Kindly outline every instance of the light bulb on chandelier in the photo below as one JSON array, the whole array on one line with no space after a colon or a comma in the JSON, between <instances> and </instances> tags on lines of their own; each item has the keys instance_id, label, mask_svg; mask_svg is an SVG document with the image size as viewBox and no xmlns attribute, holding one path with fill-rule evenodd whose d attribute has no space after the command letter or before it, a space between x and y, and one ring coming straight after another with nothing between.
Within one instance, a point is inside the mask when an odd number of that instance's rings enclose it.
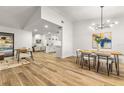
<instances>
[{"instance_id":1,"label":"light bulb on chandelier","mask_svg":"<svg viewBox=\"0 0 124 93\"><path fill-rule=\"evenodd\" d=\"M93 22L89 28L92 30L101 30L106 28L110 28L119 23L118 21L114 21L114 22L109 19L104 22L103 19L103 10L104 6L100 6L101 10L101 13L100 24L97 24Z\"/></svg>"}]
</instances>

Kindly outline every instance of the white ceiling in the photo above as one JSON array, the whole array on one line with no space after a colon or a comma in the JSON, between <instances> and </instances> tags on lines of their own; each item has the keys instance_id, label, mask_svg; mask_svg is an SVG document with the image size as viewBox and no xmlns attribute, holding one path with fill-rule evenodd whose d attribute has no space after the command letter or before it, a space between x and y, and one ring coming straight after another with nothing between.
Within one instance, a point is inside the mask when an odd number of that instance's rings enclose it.
<instances>
[{"instance_id":1,"label":"white ceiling","mask_svg":"<svg viewBox=\"0 0 124 93\"><path fill-rule=\"evenodd\" d=\"M58 27L61 27L57 25L42 19L38 20L40 21L34 22L36 23L25 28L25 29L33 32L33 34L48 34L46 33L50 32L54 34L58 32L60 28ZM39 31L36 32L33 30L37 29ZM49 28L45 28L45 25L49 26L47 27Z\"/></svg>"},{"instance_id":2,"label":"white ceiling","mask_svg":"<svg viewBox=\"0 0 124 93\"><path fill-rule=\"evenodd\" d=\"M100 7L98 6L57 6L53 7L53 8L57 9L63 13L63 14L67 16L73 21L83 20L87 19L98 18L100 17ZM114 17L124 15L124 6L105 6L103 10L104 12L104 17Z\"/></svg>"},{"instance_id":3,"label":"white ceiling","mask_svg":"<svg viewBox=\"0 0 124 93\"><path fill-rule=\"evenodd\" d=\"M39 7L37 6L0 6L0 25L1 25L9 27L18 28L23 29L33 15Z\"/></svg>"},{"instance_id":4,"label":"white ceiling","mask_svg":"<svg viewBox=\"0 0 124 93\"><path fill-rule=\"evenodd\" d=\"M17 28L22 29L33 31L34 29L38 29L42 35L43 32L44 34L44 30L50 31L57 31L59 26L56 25L41 19L41 14L42 14L40 9L42 8L39 6L0 6L0 25L1 25L9 27ZM65 17L69 18L73 21L83 20L95 18L99 18L100 16L100 7L98 6L50 6L50 8L53 8L58 10L61 14L67 16ZM104 17L108 17L112 18L113 17L124 16L124 6L105 6L104 9ZM49 28L45 29L44 29L44 25L47 24L49 25Z\"/></svg>"},{"instance_id":5,"label":"white ceiling","mask_svg":"<svg viewBox=\"0 0 124 93\"><path fill-rule=\"evenodd\" d=\"M13 28L24 29L30 31L31 31L36 34L36 33L43 34L50 32L53 33L57 33L58 29L59 30L58 28L59 26L52 23L44 20L42 19L41 18L41 7L39 6L0 6L0 25L9 27ZM34 32L34 28L35 29L39 30L36 32ZM48 25L48 28L43 27L46 25Z\"/></svg>"}]
</instances>

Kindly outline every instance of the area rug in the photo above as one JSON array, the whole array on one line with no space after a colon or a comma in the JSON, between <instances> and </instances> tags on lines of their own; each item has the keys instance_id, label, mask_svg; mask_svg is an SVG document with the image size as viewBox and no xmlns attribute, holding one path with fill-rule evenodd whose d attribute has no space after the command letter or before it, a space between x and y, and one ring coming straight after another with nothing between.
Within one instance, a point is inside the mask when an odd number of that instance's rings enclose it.
<instances>
[{"instance_id":1,"label":"area rug","mask_svg":"<svg viewBox=\"0 0 124 93\"><path fill-rule=\"evenodd\" d=\"M3 61L0 61L0 70L3 70L16 67L28 64L30 63L30 61L26 59L21 59L18 63L17 59L13 58L6 58L8 59L4 59Z\"/></svg>"}]
</instances>

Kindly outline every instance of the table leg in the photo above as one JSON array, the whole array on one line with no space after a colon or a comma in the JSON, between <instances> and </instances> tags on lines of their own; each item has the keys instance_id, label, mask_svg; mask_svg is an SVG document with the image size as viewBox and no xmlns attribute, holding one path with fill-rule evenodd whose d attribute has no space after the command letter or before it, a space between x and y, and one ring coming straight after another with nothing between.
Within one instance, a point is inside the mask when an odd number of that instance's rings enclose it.
<instances>
[{"instance_id":1,"label":"table leg","mask_svg":"<svg viewBox=\"0 0 124 93\"><path fill-rule=\"evenodd\" d=\"M117 64L116 55L114 55L114 59L115 63L116 73L117 71Z\"/></svg>"},{"instance_id":2,"label":"table leg","mask_svg":"<svg viewBox=\"0 0 124 93\"><path fill-rule=\"evenodd\" d=\"M16 59L18 55L18 54L16 50Z\"/></svg>"},{"instance_id":3,"label":"table leg","mask_svg":"<svg viewBox=\"0 0 124 93\"><path fill-rule=\"evenodd\" d=\"M30 52L32 60L34 60L33 56L32 51Z\"/></svg>"},{"instance_id":4,"label":"table leg","mask_svg":"<svg viewBox=\"0 0 124 93\"><path fill-rule=\"evenodd\" d=\"M110 70L112 73L113 69L113 61L110 65Z\"/></svg>"},{"instance_id":5,"label":"table leg","mask_svg":"<svg viewBox=\"0 0 124 93\"><path fill-rule=\"evenodd\" d=\"M84 65L84 56L82 53L82 59L83 61L81 61L82 69Z\"/></svg>"},{"instance_id":6,"label":"table leg","mask_svg":"<svg viewBox=\"0 0 124 93\"><path fill-rule=\"evenodd\" d=\"M19 64L20 54L18 51L17 58Z\"/></svg>"},{"instance_id":7,"label":"table leg","mask_svg":"<svg viewBox=\"0 0 124 93\"><path fill-rule=\"evenodd\" d=\"M80 59L79 61L80 57L78 53L77 54L76 64L80 64Z\"/></svg>"},{"instance_id":8,"label":"table leg","mask_svg":"<svg viewBox=\"0 0 124 93\"><path fill-rule=\"evenodd\" d=\"M117 75L119 76L120 75L119 70L119 56L117 54Z\"/></svg>"},{"instance_id":9,"label":"table leg","mask_svg":"<svg viewBox=\"0 0 124 93\"><path fill-rule=\"evenodd\" d=\"M76 65L78 62L78 54L76 50L76 56L77 54L76 61Z\"/></svg>"},{"instance_id":10,"label":"table leg","mask_svg":"<svg viewBox=\"0 0 124 93\"><path fill-rule=\"evenodd\" d=\"M97 73L99 70L100 62L99 61L99 57L98 55L98 59L97 68Z\"/></svg>"},{"instance_id":11,"label":"table leg","mask_svg":"<svg viewBox=\"0 0 124 93\"><path fill-rule=\"evenodd\" d=\"M96 57L94 57L93 67L95 68L96 66Z\"/></svg>"},{"instance_id":12,"label":"table leg","mask_svg":"<svg viewBox=\"0 0 124 93\"><path fill-rule=\"evenodd\" d=\"M108 59L108 55L107 58L107 73L109 77L109 66Z\"/></svg>"},{"instance_id":13,"label":"table leg","mask_svg":"<svg viewBox=\"0 0 124 93\"><path fill-rule=\"evenodd\" d=\"M82 64L82 56L83 56L81 52L80 63L81 66Z\"/></svg>"},{"instance_id":14,"label":"table leg","mask_svg":"<svg viewBox=\"0 0 124 93\"><path fill-rule=\"evenodd\" d=\"M115 63L116 70L118 77L120 73L119 72L119 56L118 55L114 55Z\"/></svg>"},{"instance_id":15,"label":"table leg","mask_svg":"<svg viewBox=\"0 0 124 93\"><path fill-rule=\"evenodd\" d=\"M88 55L89 67L89 71L90 69L90 55Z\"/></svg>"}]
</instances>

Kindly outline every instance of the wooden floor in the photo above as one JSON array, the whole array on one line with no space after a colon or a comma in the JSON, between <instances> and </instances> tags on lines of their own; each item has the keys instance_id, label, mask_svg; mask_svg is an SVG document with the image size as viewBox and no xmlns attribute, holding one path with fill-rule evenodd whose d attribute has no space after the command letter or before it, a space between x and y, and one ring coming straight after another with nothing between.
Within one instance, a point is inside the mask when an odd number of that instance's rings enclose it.
<instances>
[{"instance_id":1,"label":"wooden floor","mask_svg":"<svg viewBox=\"0 0 124 93\"><path fill-rule=\"evenodd\" d=\"M101 71L100 73L96 73L94 69L90 69L92 70L90 71L86 68L82 69L79 65L75 64L75 60L74 57L72 57L64 59L56 58L54 55L42 53L35 53L33 54L34 56L35 62L33 62L29 64L13 68L5 70L0 71L0 85L12 86L16 85L21 86L45 86L67 86L82 86L93 85L91 86L98 85L106 85L104 86L113 85L124 85L124 65L121 64L120 67L121 70L120 73L122 75L118 76L114 75L116 74L111 74L109 77L107 76L105 71Z\"/></svg>"}]
</instances>

